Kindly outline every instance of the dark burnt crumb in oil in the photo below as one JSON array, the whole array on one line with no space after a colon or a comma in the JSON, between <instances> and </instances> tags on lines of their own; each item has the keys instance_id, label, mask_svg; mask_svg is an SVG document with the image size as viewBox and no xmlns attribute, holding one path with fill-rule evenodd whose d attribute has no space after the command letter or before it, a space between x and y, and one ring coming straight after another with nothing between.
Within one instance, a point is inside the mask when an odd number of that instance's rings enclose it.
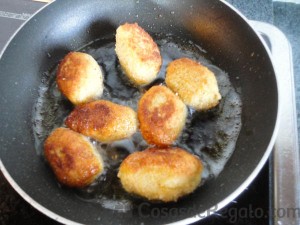
<instances>
[{"instance_id":1,"label":"dark burnt crumb in oil","mask_svg":"<svg viewBox=\"0 0 300 225\"><path fill-rule=\"evenodd\" d=\"M219 142L218 142L212 146L206 146L201 149L201 151L206 153L207 154L208 154L213 158L217 159L221 157L222 157L222 149L225 147Z\"/></svg>"},{"instance_id":2,"label":"dark burnt crumb in oil","mask_svg":"<svg viewBox=\"0 0 300 225\"><path fill-rule=\"evenodd\" d=\"M104 39L100 39L86 45L77 51L85 52L93 56L102 68L104 76L104 90L102 98L137 110L137 105L141 95L154 85L165 85L165 72L169 63L178 58L185 57L193 59L208 67L216 76L222 98L218 106L205 112L197 112L192 108L188 108L188 115L186 125L182 133L174 145L182 148L196 155L202 160L204 167L201 185L207 180L216 177L221 171L234 149L241 126L241 99L231 83L228 75L219 68L213 65L207 58L206 52L194 43L171 35L161 35L153 35L160 49L163 60L162 66L157 78L150 84L143 87L136 87L130 83L123 71L115 54L115 40L113 36ZM125 192L117 176L120 163L131 153L135 151L141 151L151 146L146 143L138 131L131 138L108 144L100 143L94 140L92 142L103 158L105 166L103 174L96 179L91 185L83 189L73 191L76 196L82 200L99 204L105 208L120 211L129 211L142 200ZM74 107L58 90L55 80L57 65L43 75L39 96L34 110L33 121L33 128L37 153L42 156L44 139L57 127L64 126L64 120Z\"/></svg>"}]
</instances>

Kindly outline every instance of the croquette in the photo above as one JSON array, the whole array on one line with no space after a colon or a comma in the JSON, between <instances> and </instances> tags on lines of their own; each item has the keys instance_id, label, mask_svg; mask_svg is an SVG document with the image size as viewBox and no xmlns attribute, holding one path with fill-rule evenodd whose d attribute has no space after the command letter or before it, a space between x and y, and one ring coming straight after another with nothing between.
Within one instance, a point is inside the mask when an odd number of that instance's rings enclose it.
<instances>
[{"instance_id":1,"label":"croquette","mask_svg":"<svg viewBox=\"0 0 300 225\"><path fill-rule=\"evenodd\" d=\"M128 77L131 82L138 86L142 86L148 84L155 79L161 67L162 63L162 58L159 49L157 45L149 34L142 28L136 23L132 24L126 23L117 28L116 35L116 45L115 50L118 57L120 63L125 73Z\"/></svg>"},{"instance_id":2,"label":"croquette","mask_svg":"<svg viewBox=\"0 0 300 225\"><path fill-rule=\"evenodd\" d=\"M44 152L45 156L56 176L59 182L67 186L72 187L79 188L84 187L90 184L102 173L103 169L103 161L101 157L94 147L86 137L67 128L57 128L52 132L46 140L44 144Z\"/></svg>"},{"instance_id":3,"label":"croquette","mask_svg":"<svg viewBox=\"0 0 300 225\"><path fill-rule=\"evenodd\" d=\"M138 103L138 118L140 125L140 130L143 137L149 144L154 144L158 146L164 146L171 145L177 138L180 134L185 124L187 113L187 109L184 103L171 90L164 86L153 86L142 96Z\"/></svg>"},{"instance_id":4,"label":"croquette","mask_svg":"<svg viewBox=\"0 0 300 225\"><path fill-rule=\"evenodd\" d=\"M63 94L67 98L74 104L76 105L88 102L100 98L103 92L103 76L102 71L96 60L88 54L80 52L72 52L67 54L59 65L57 73L56 81L59 89Z\"/></svg>"},{"instance_id":5,"label":"croquette","mask_svg":"<svg viewBox=\"0 0 300 225\"><path fill-rule=\"evenodd\" d=\"M212 108L218 105L221 96L219 92L218 85L216 78L213 72L206 67L197 62L187 58L181 58L171 62L167 67L166 78L166 84L173 92L178 94L185 104L192 107L197 110L204 111Z\"/></svg>"},{"instance_id":6,"label":"croquette","mask_svg":"<svg viewBox=\"0 0 300 225\"><path fill-rule=\"evenodd\" d=\"M66 126L75 131L85 135L93 138L101 142L106 143L112 142L118 140L130 137L132 135L136 132L138 125L136 112L129 107L120 105L106 100L96 100L98 101L91 102L77 106L70 114L65 121Z\"/></svg>"},{"instance_id":7,"label":"croquette","mask_svg":"<svg viewBox=\"0 0 300 225\"><path fill-rule=\"evenodd\" d=\"M149 200L159 200L164 202L177 201L179 198L192 192L197 188L201 180L201 178L203 167L202 163L199 158L180 148L156 148L150 148L145 150L132 153L121 163L118 174L123 187L128 192L143 197Z\"/></svg>"}]
</instances>

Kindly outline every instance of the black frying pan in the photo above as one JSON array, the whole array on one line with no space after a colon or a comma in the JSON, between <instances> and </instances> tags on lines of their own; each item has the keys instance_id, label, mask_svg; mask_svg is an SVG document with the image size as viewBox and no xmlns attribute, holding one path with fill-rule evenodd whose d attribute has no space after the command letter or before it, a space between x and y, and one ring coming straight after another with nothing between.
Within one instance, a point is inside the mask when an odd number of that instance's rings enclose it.
<instances>
[{"instance_id":1,"label":"black frying pan","mask_svg":"<svg viewBox=\"0 0 300 225\"><path fill-rule=\"evenodd\" d=\"M2 55L0 62L0 73L1 79L0 94L1 98L0 165L5 176L16 190L35 207L52 218L64 223L72 221L88 224L147 224L168 223L182 220L186 223L199 220L202 216L194 216L210 208L221 208L235 198L253 179L266 161L274 142L278 109L278 94L274 70L269 56L262 41L249 25L245 19L224 2L215 0L205 1L194 0L180 1L165 0L157 1L127 0L117 1L91 0L87 1L75 0L59 0L46 7L27 22L12 39ZM242 128L233 154L220 175L215 179L208 182L194 193L176 203L167 204L149 203L143 205L145 214L141 214L138 206L125 213L105 209L98 204L84 202L75 196L72 191L58 187L50 170L41 157L36 154L32 131L32 112L44 72L54 67L65 54L101 37L114 34L116 27L125 22L137 22L151 34L169 33L185 40L192 40L207 51L207 57L216 65L228 73L232 83L236 89L240 90L243 104L242 117ZM160 212L172 209L187 209L183 213L151 214L154 208Z\"/></svg>"}]
</instances>

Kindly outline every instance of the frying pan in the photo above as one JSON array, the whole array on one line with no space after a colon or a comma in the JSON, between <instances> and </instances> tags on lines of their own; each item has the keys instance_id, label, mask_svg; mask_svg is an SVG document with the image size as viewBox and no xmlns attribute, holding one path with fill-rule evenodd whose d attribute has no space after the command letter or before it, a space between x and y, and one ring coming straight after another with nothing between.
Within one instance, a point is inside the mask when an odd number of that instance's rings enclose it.
<instances>
[{"instance_id":1,"label":"frying pan","mask_svg":"<svg viewBox=\"0 0 300 225\"><path fill-rule=\"evenodd\" d=\"M220 209L240 194L243 190L255 177L267 159L271 151L277 130L278 100L278 93L275 74L270 57L261 39L250 26L246 19L225 2L214 0L188 0L184 1L156 0L143 1L139 0L106 1L102 0L57 0L34 15L13 37L3 53L0 62L1 87L0 92L1 99L0 164L1 169L8 180L20 195L36 208L50 217L63 223L106 224L151 224L176 222L189 223L199 220L209 208ZM187 40L192 40L207 51L208 57L213 63L227 72L234 87L241 90L242 107L242 127L236 145L235 151L218 177L208 182L194 193L176 203L164 204L145 203L142 208L150 213L154 209L160 211L174 209L184 209L183 213L141 214L138 207L126 212L119 212L103 208L98 204L85 202L75 197L72 191L58 187L50 170L42 159L36 154L32 131L32 110L38 95L38 87L40 86L43 72L56 65L69 51L77 49L85 44L108 34L113 34L117 26L126 22L137 22L150 33L169 33Z\"/></svg>"}]
</instances>

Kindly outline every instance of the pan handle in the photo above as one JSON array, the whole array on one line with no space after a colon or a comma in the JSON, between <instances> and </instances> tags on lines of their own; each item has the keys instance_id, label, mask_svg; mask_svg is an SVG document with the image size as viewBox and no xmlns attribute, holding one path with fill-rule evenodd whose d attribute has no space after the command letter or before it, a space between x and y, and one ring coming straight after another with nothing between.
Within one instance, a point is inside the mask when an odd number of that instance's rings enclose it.
<instances>
[{"instance_id":1,"label":"pan handle","mask_svg":"<svg viewBox=\"0 0 300 225\"><path fill-rule=\"evenodd\" d=\"M278 136L274 146L273 157L273 183L274 187L273 192L273 208L270 214L273 218L273 224L279 225L286 224L295 225L300 223L300 171L298 139L297 121L294 80L292 52L290 44L285 35L277 28L273 25L261 22L253 21L250 23L257 32L264 38L271 52L271 56L276 73L279 89L279 99L281 107L280 114L280 122Z\"/></svg>"}]
</instances>

